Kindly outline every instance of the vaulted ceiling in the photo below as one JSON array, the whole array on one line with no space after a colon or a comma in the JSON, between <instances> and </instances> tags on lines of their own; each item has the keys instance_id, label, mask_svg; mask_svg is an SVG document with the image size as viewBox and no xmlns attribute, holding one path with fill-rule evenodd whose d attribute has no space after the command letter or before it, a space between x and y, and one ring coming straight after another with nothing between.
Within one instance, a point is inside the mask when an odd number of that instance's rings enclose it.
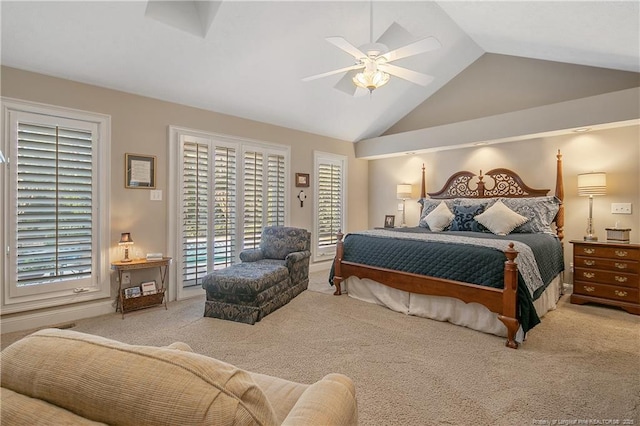
<instances>
[{"instance_id":1,"label":"vaulted ceiling","mask_svg":"<svg viewBox=\"0 0 640 426\"><path fill-rule=\"evenodd\" d=\"M185 1L44 2L6 1L0 2L3 65L160 99L349 141L356 141L423 126L422 117L428 116L437 121L434 104L457 108L443 100L443 92L476 92L480 86L498 88L500 80L483 84L483 80L469 75L478 70L487 74L507 57L519 57L509 65L515 74L533 67L558 67L545 62L594 67L582 81L582 88L592 85L596 92L638 86L640 67L640 3L636 1L611 2L607 1L498 1L372 1L248 1L226 0L221 2ZM426 88L395 77L370 95L354 97L332 87L342 78L340 74L304 83L301 78L354 64L353 58L324 40L329 36L341 36L356 46L368 43L372 32L374 40L395 22L411 33L388 47L393 48L427 36L437 37L442 48L397 61L398 65L435 77ZM562 81L554 81L547 87L552 96L562 87L561 97L569 100L573 96ZM502 81L507 85L527 84L521 80ZM576 72L568 71L569 81Z\"/></svg>"}]
</instances>

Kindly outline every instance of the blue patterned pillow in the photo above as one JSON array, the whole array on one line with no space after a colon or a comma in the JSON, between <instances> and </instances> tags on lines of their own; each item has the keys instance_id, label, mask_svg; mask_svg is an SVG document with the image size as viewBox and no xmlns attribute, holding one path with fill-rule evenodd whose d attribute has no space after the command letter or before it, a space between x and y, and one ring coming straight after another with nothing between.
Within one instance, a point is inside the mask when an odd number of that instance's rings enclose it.
<instances>
[{"instance_id":1,"label":"blue patterned pillow","mask_svg":"<svg viewBox=\"0 0 640 426\"><path fill-rule=\"evenodd\" d=\"M475 205L456 205L453 212L455 216L450 228L451 231L463 231L482 232L487 231L487 228L477 222L474 218L475 216L484 212L485 208L485 204L479 204Z\"/></svg>"},{"instance_id":2,"label":"blue patterned pillow","mask_svg":"<svg viewBox=\"0 0 640 426\"><path fill-rule=\"evenodd\" d=\"M560 202L555 196L547 196L545 197L511 198L502 198L501 201L507 206L519 214L530 219L522 225L516 228L511 232L518 233L545 233L554 234L551 225L559 209Z\"/></svg>"}]
</instances>

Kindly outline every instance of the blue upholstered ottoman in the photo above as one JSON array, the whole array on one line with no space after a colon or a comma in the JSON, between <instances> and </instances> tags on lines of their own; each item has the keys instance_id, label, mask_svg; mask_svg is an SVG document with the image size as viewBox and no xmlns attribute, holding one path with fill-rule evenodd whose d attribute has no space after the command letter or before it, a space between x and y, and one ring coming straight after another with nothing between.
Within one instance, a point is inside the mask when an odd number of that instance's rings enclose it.
<instances>
[{"instance_id":1,"label":"blue upholstered ottoman","mask_svg":"<svg viewBox=\"0 0 640 426\"><path fill-rule=\"evenodd\" d=\"M259 262L240 263L221 270L212 272L205 277L202 285L206 292L205 312L203 316L253 324L289 301L296 295L292 293L289 272L283 260L263 260Z\"/></svg>"}]
</instances>

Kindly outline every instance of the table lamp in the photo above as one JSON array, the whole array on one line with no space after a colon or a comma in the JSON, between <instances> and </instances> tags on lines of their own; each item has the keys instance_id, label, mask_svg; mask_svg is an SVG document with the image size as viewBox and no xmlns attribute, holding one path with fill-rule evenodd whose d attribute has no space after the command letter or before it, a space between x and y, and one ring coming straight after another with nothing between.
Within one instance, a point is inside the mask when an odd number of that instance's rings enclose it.
<instances>
[{"instance_id":1,"label":"table lamp","mask_svg":"<svg viewBox=\"0 0 640 426\"><path fill-rule=\"evenodd\" d=\"M121 235L119 243L120 246L124 246L124 258L120 261L123 262L131 262L131 260L128 255L129 250L129 246L134 244L134 243L131 237L130 233L126 232L127 233L121 233Z\"/></svg>"},{"instance_id":2,"label":"table lamp","mask_svg":"<svg viewBox=\"0 0 640 426\"><path fill-rule=\"evenodd\" d=\"M598 239L594 233L592 216L593 196L606 195L606 174L602 172L591 172L578 175L578 196L589 196L589 210L588 225L586 231L587 235L584 236L584 241L597 241Z\"/></svg>"},{"instance_id":3,"label":"table lamp","mask_svg":"<svg viewBox=\"0 0 640 426\"><path fill-rule=\"evenodd\" d=\"M408 184L397 184L397 198L403 200L402 211L402 220L401 227L406 227L405 218L405 203L406 199L410 199L412 195L412 185Z\"/></svg>"}]
</instances>

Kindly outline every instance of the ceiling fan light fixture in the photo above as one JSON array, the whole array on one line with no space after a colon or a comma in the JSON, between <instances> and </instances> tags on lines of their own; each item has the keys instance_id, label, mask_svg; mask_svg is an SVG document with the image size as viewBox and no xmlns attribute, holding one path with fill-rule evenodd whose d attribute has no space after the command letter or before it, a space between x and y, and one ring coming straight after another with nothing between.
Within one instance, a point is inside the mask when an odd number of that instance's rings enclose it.
<instances>
[{"instance_id":1,"label":"ceiling fan light fixture","mask_svg":"<svg viewBox=\"0 0 640 426\"><path fill-rule=\"evenodd\" d=\"M390 76L389 74L379 70L371 71L366 70L356 74L353 79L354 84L359 87L367 89L371 92L376 89L388 83Z\"/></svg>"}]
</instances>

